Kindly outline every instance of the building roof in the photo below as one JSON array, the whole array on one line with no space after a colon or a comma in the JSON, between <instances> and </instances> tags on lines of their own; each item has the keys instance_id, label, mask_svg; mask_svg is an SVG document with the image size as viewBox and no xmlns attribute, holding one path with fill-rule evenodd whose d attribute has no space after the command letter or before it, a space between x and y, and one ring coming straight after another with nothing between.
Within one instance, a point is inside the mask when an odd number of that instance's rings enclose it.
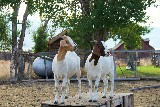
<instances>
[{"instance_id":1,"label":"building roof","mask_svg":"<svg viewBox=\"0 0 160 107\"><path fill-rule=\"evenodd\" d=\"M120 42L115 46L111 49L114 50L118 49L123 43L124 45L124 42L122 41ZM149 38L143 39L143 38L140 40L144 41L145 44L154 49L152 46L146 43L148 41L149 42L150 41Z\"/></svg>"},{"instance_id":2,"label":"building roof","mask_svg":"<svg viewBox=\"0 0 160 107\"><path fill-rule=\"evenodd\" d=\"M65 30L63 31L57 35L52 38L52 39L48 41L48 44L51 44L61 37L67 34L67 30Z\"/></svg>"},{"instance_id":3,"label":"building roof","mask_svg":"<svg viewBox=\"0 0 160 107\"><path fill-rule=\"evenodd\" d=\"M111 49L114 50L115 50L119 47L125 42L122 41L120 42L115 46Z\"/></svg>"}]
</instances>

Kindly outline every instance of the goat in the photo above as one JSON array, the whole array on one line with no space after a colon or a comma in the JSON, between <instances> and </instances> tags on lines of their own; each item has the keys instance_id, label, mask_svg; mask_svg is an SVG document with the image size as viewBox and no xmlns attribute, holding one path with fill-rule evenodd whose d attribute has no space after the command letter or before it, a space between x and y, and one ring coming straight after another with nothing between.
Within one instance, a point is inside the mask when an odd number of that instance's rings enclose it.
<instances>
[{"instance_id":1,"label":"goat","mask_svg":"<svg viewBox=\"0 0 160 107\"><path fill-rule=\"evenodd\" d=\"M106 55L108 52L108 50L105 45L104 41L99 41L98 43L97 41L93 47L93 50L91 54L88 57L85 64L85 68L87 72L87 77L89 84L89 102L96 102L98 98L98 87L101 77L104 83L104 88L103 97L101 98L106 98L107 91L108 85L108 80L107 75L109 75L111 82L111 86L110 97L113 97L114 81L114 63L113 56L106 56ZM92 95L92 80L95 80L95 91L94 95Z\"/></svg>"},{"instance_id":2,"label":"goat","mask_svg":"<svg viewBox=\"0 0 160 107\"><path fill-rule=\"evenodd\" d=\"M54 74L55 86L55 93L56 91L55 97L54 104L58 104L58 84L60 79L62 79L62 91L61 100L61 104L64 104L64 98L68 98L69 87L70 83L70 79L72 76L76 74L77 75L79 91L78 94L80 99L81 97L81 82L80 75L81 77L80 65L80 58L74 51L74 47L75 45L71 38L67 36L65 36L64 35L63 40L60 41L60 47L58 53L59 54L56 54L53 60L52 65L52 70ZM65 87L66 89L66 96L64 95L65 93ZM67 84L67 88L66 86Z\"/></svg>"}]
</instances>

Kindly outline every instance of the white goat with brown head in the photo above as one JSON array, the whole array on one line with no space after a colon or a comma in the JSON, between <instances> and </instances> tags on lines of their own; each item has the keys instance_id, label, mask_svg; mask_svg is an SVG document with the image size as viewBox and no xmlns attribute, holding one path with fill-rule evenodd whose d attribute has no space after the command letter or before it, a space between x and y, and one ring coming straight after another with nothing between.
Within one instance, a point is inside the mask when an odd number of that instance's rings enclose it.
<instances>
[{"instance_id":1,"label":"white goat with brown head","mask_svg":"<svg viewBox=\"0 0 160 107\"><path fill-rule=\"evenodd\" d=\"M88 57L85 64L85 68L87 72L87 77L89 84L89 102L96 102L98 98L98 87L101 77L104 83L104 89L103 98L106 98L107 90L108 86L108 82L107 75L110 77L111 83L111 90L110 97L113 97L114 80L114 63L113 56L106 56L106 55L108 51L108 50L105 45L103 41L99 41L98 43L97 41L93 47L93 50L91 54ZM92 96L92 80L95 80L95 92Z\"/></svg>"},{"instance_id":2,"label":"white goat with brown head","mask_svg":"<svg viewBox=\"0 0 160 107\"><path fill-rule=\"evenodd\" d=\"M52 64L52 70L54 74L55 86L55 98L54 103L57 104L58 102L58 90L59 80L62 80L62 87L61 104L65 103L64 102L65 94L65 87L66 89L66 98L68 98L69 86L68 86L70 83L70 78L74 75L75 75L76 73L79 84L78 83L79 91L78 93L80 99L81 97L81 82L80 75L81 77L80 64L80 58L74 51L74 47L75 45L73 41L70 37L66 36L65 37L64 35L63 40L60 41L60 47L58 53L54 58ZM67 88L66 86L67 84Z\"/></svg>"}]
</instances>

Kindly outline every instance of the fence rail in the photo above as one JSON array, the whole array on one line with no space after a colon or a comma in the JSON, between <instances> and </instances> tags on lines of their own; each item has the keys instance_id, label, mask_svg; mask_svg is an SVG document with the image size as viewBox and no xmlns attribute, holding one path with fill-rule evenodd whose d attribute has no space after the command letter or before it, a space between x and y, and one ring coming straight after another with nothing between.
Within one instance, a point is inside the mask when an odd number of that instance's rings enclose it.
<instances>
[{"instance_id":1,"label":"fence rail","mask_svg":"<svg viewBox=\"0 0 160 107\"><path fill-rule=\"evenodd\" d=\"M110 50L113 52L138 52L145 53L143 52L152 53L160 53L160 50Z\"/></svg>"},{"instance_id":2,"label":"fence rail","mask_svg":"<svg viewBox=\"0 0 160 107\"><path fill-rule=\"evenodd\" d=\"M131 70L134 71L136 77L136 75L140 76L139 75L138 67L145 66L151 66L149 65L156 67L160 67L160 50L115 50L111 50L111 54L114 56L115 60L115 64L117 69L121 72L123 78L123 73L124 73L128 72L126 68L128 64L128 63L132 64L131 65L133 69ZM43 59L49 60L53 60L54 56L58 53L52 52L41 52L34 54L36 53L30 53L24 52L21 54L24 58L24 63L26 62L28 64L27 75L28 75L31 70L32 72L32 64L35 58L38 57L45 58ZM91 52L89 50L87 51L76 51L76 53L80 56L81 62L81 66L83 69L86 59ZM129 61L129 54L132 53L133 53L133 56L130 62ZM6 53L0 52L0 56L3 56L7 55ZM1 58L3 57L0 57L0 60L5 60ZM147 57L144 57L145 53ZM10 58L6 60L11 60ZM125 55L124 56L124 57L121 56ZM10 55L11 57L11 52ZM2 63L1 66L2 68ZM116 69L115 71L117 72Z\"/></svg>"}]
</instances>

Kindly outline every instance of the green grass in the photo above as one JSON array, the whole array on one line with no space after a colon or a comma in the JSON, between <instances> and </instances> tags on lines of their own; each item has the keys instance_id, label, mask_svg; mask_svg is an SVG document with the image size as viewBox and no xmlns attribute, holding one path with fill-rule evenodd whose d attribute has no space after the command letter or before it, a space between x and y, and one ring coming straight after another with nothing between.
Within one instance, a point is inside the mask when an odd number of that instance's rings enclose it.
<instances>
[{"instance_id":1,"label":"green grass","mask_svg":"<svg viewBox=\"0 0 160 107\"><path fill-rule=\"evenodd\" d=\"M160 78L160 67L148 66L138 66L137 69L138 73L138 77L156 77ZM117 76L118 77L134 77L135 75L134 71L124 69L126 68L124 67L118 67L116 68Z\"/></svg>"}]
</instances>

